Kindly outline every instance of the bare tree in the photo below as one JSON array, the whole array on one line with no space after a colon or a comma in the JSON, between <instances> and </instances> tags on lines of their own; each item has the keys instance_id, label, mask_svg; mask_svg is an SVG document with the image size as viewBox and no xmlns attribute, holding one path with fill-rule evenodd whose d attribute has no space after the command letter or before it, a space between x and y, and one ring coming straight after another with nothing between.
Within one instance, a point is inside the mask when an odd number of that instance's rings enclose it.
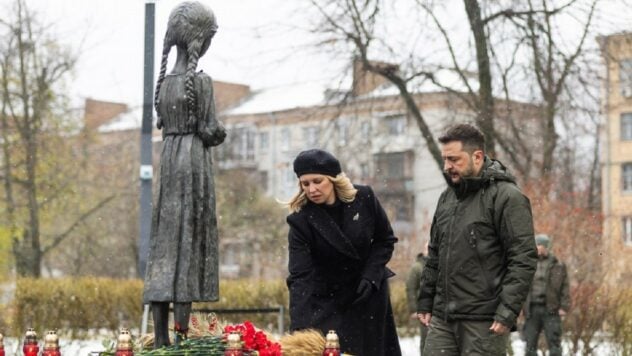
<instances>
[{"instance_id":1,"label":"bare tree","mask_svg":"<svg viewBox=\"0 0 632 356\"><path fill-rule=\"evenodd\" d=\"M559 11L547 11L551 6L547 0L541 0L542 11L536 12L532 0L528 0L530 11L526 19L526 26L525 31L532 54L533 71L544 105L542 127L544 149L543 153L541 171L543 177L552 169L558 138L555 126L559 104L564 90L566 81L575 68L576 61L582 53L585 42L590 32L593 17L597 1L595 0L590 3L580 38L575 47L566 53L561 43L556 36L554 18Z\"/></svg>"},{"instance_id":2,"label":"bare tree","mask_svg":"<svg viewBox=\"0 0 632 356\"><path fill-rule=\"evenodd\" d=\"M284 275L287 244L287 227L284 218L287 212L277 201L264 195L260 185L261 178L255 173L244 170L228 170L220 171L216 178L217 185L218 213L222 250L226 253L225 260L234 257L235 261L227 261L240 264L240 275L258 279L262 278L279 277Z\"/></svg>"},{"instance_id":3,"label":"bare tree","mask_svg":"<svg viewBox=\"0 0 632 356\"><path fill-rule=\"evenodd\" d=\"M409 113L415 120L427 145L428 149L439 168L443 170L443 161L441 157L441 153L428 124L424 118L414 98L408 87L408 83L418 75L411 75L407 76L396 66L373 61L369 57L369 51L373 42L378 40L375 33L375 24L382 4L381 0L369 0L365 1L351 0L338 1L334 0L319 1L315 0L309 0L316 7L322 16L323 22L319 30L332 35L328 41L337 41L350 42L353 46L354 54L362 64L362 70L377 74L387 79L396 87Z\"/></svg>"},{"instance_id":4,"label":"bare tree","mask_svg":"<svg viewBox=\"0 0 632 356\"><path fill-rule=\"evenodd\" d=\"M380 20L380 10L386 5L380 0L370 1L347 0L342 2L310 0L322 15L323 23L318 28L318 32L323 30L332 37L325 41L328 45L336 41L351 43L353 54L362 62L364 70L383 76L397 88L409 112L415 119L431 154L441 170L443 165L439 150L428 124L421 113L414 93L409 89L413 81L423 78L431 81L440 88L456 96L474 113L475 121L485 135L488 143L488 152L492 158L495 154L497 131L494 124L495 112L493 85L493 72L490 57L490 49L488 28L493 21L504 16L523 16L525 12L516 13L503 9L491 15L484 17L478 1L464 0L464 5L474 40L476 71L476 83L471 83L472 69L461 62L469 63L468 58L459 58L450 35L435 13L432 3L417 0L420 9L427 13L445 42L450 64L419 65L424 59L413 58L421 54L410 53L407 63L399 66L373 61L368 57L375 42L389 49L388 38L379 37L375 30L376 22ZM448 70L454 72L460 80L457 88L443 83L437 76L438 70ZM519 159L514 154L513 159ZM404 72L401 68L408 68Z\"/></svg>"},{"instance_id":5,"label":"bare tree","mask_svg":"<svg viewBox=\"0 0 632 356\"><path fill-rule=\"evenodd\" d=\"M0 83L2 142L2 177L4 193L1 209L2 219L10 228L17 273L23 276L40 276L43 257L67 238L76 227L111 199L107 198L78 213L74 221L66 221L66 216L73 215L68 211L53 211L56 202L69 203L65 199L72 190L72 172L79 173L71 167L73 150L71 146L64 145L65 139L76 124L69 120L61 87L76 62L76 55L46 34L48 27L40 25L23 0L15 0L11 13L0 19L3 41L0 51ZM42 221L51 222L46 241L42 240ZM61 161L62 157L68 157L68 162Z\"/></svg>"},{"instance_id":6,"label":"bare tree","mask_svg":"<svg viewBox=\"0 0 632 356\"><path fill-rule=\"evenodd\" d=\"M343 1L309 0L323 18L317 29L329 36L319 44L330 46L337 43L347 43L351 54L361 60L365 70L381 75L396 87L409 112L415 119L437 164L442 167L439 153L427 121L419 110L419 100L411 89L413 82L423 79L454 95L473 113L475 121L487 138L489 156L496 156L496 144L522 179L543 178L551 172L556 156L560 128L555 123L563 119L562 108L568 113L580 94L572 91L579 88L567 84L572 76L574 82L589 84L590 80L580 78L588 72L588 62L583 60L586 55L586 39L590 37L597 0L587 0L520 2L515 1L483 2L476 0L463 0L462 4L469 26L466 33L448 23L450 18L455 16L455 0L449 3L420 0L413 0L420 12L426 14L426 22L434 28L434 35L427 36L442 39L444 55L438 60L429 59L436 46L397 55L396 38L385 36L384 28L395 26L386 16L384 10L391 4L377 0L347 0ZM559 29L568 17L576 18L577 39L560 36ZM443 71L453 72L458 80L448 84L440 78ZM400 60L396 65L387 65L378 61L389 55ZM467 46L463 46L464 33L470 36ZM532 94L528 102L520 101ZM540 93L533 93L533 88L537 88Z\"/></svg>"},{"instance_id":7,"label":"bare tree","mask_svg":"<svg viewBox=\"0 0 632 356\"><path fill-rule=\"evenodd\" d=\"M487 28L487 24L492 20L482 18L481 9L477 0L464 0L464 4L474 41L476 53L476 60L478 71L478 75L479 87L477 101L477 122L480 128L485 134L488 147L488 154L494 157L495 153L496 132L494 126L494 97L492 89L492 73L491 64L489 56L490 51L488 47Z\"/></svg>"}]
</instances>

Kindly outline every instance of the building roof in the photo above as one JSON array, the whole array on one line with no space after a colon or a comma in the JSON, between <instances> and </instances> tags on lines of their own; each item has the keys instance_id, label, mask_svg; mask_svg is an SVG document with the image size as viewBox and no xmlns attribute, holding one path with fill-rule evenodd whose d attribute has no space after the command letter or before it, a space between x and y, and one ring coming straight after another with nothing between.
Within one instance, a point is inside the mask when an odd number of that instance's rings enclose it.
<instances>
[{"instance_id":1,"label":"building roof","mask_svg":"<svg viewBox=\"0 0 632 356\"><path fill-rule=\"evenodd\" d=\"M98 132L109 132L113 131L126 130L137 129L141 127L142 121L142 105L137 107L129 108L128 110L117 115L112 118L107 122L98 127Z\"/></svg>"},{"instance_id":2,"label":"building roof","mask_svg":"<svg viewBox=\"0 0 632 356\"><path fill-rule=\"evenodd\" d=\"M254 90L239 103L221 113L225 116L268 113L333 104L338 104L346 95L350 95L351 91L335 88L335 86L341 87L345 82L338 83L311 81L313 82L295 83ZM353 98L361 100L400 95L398 88L389 82L383 80L380 84ZM445 92L446 90L425 77L419 76L410 81L408 87L412 94ZM454 72L443 70L435 73L435 80L442 85L463 93L468 91L459 78ZM470 78L470 82L475 82L471 90L478 91L478 83Z\"/></svg>"},{"instance_id":3,"label":"building roof","mask_svg":"<svg viewBox=\"0 0 632 356\"><path fill-rule=\"evenodd\" d=\"M238 115L282 111L302 107L318 106L323 104L327 101L325 95L327 88L324 83L312 82L306 83L296 83L251 91L253 92L239 104L234 107L223 112L224 115Z\"/></svg>"},{"instance_id":4,"label":"building roof","mask_svg":"<svg viewBox=\"0 0 632 356\"><path fill-rule=\"evenodd\" d=\"M247 85L218 81L214 83L214 92L217 110L225 117L230 116L251 115L280 112L297 109L321 107L331 105L337 105L347 99L362 101L372 100L377 98L398 97L399 93L398 88L384 78L374 73L364 72L356 60L353 78L348 77L338 82L326 80L284 84L266 88L261 88L253 90ZM446 86L456 91L467 93L468 89L457 74L448 70L438 70L433 72L433 80L423 75L417 76L408 82L408 89L412 94L431 93L447 93ZM98 102L93 100L91 105L100 104L99 108L108 104L114 105L118 112L99 122L99 131L104 132L122 130L136 129L141 126L142 118L142 107L120 110L117 103ZM470 89L477 92L478 86L475 77L470 73L467 78L474 86Z\"/></svg>"}]
</instances>

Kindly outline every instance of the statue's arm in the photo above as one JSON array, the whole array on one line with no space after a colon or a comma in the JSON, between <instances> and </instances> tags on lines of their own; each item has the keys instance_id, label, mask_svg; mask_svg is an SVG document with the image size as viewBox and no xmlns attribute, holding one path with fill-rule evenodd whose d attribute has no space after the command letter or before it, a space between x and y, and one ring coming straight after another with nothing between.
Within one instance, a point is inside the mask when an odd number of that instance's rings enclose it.
<instances>
[{"instance_id":1,"label":"statue's arm","mask_svg":"<svg viewBox=\"0 0 632 356\"><path fill-rule=\"evenodd\" d=\"M222 143L226 136L226 131L222 124L216 119L215 105L212 80L209 76L203 73L198 73L198 80L199 85L198 96L198 103L200 108L198 120L198 133L202 140L206 146L216 146Z\"/></svg>"}]
</instances>

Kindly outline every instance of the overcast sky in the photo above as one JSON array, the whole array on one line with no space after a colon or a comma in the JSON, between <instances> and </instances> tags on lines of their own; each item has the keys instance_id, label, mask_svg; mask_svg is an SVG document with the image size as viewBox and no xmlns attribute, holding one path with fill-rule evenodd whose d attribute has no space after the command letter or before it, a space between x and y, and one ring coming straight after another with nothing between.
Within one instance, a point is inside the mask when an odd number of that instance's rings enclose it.
<instances>
[{"instance_id":1,"label":"overcast sky","mask_svg":"<svg viewBox=\"0 0 632 356\"><path fill-rule=\"evenodd\" d=\"M26 0L28 7L34 10L42 21L53 25L52 29L63 42L81 51L74 81L71 87L73 97L82 99L86 97L122 102L135 105L142 101L144 18L146 1L140 0ZM306 54L294 55L298 48L304 45L303 36L294 27L300 17L291 1L277 0L204 0L203 2L214 11L219 23L219 29L207 54L201 59L198 68L202 69L215 79L242 83L258 87L265 87L295 81L307 81L318 75L317 68L324 65L323 59ZM181 0L156 0L155 4L156 10L156 58L155 71L159 70L159 56L169 13ZM12 0L0 0L0 11L6 11ZM170 65L174 63L175 53L173 49Z\"/></svg>"},{"instance_id":2,"label":"overcast sky","mask_svg":"<svg viewBox=\"0 0 632 356\"><path fill-rule=\"evenodd\" d=\"M250 85L255 88L270 87L287 83L312 81L316 79L333 80L344 64L340 58L332 61L324 51L306 50L315 39L307 35L305 29L311 25L303 10L296 7L305 5L306 1L290 0L201 0L215 12L219 25L219 30L208 53L200 60L199 67L217 80L231 81ZM122 102L132 105L140 105L142 98L144 16L146 0L26 0L29 7L37 12L43 23L53 24L51 31L55 32L62 41L81 52L74 81L70 86L74 100L78 105L85 97ZM602 0L598 20L606 33L616 31L632 24L629 4L626 15L614 5L626 2L622 0ZM169 13L181 0L156 0L156 58L155 71L159 69L158 55L162 49L162 42ZM397 22L401 22L402 17L410 19L423 30L422 19L395 1L387 3ZM457 1L455 5L446 7L448 18L461 24L466 23L461 1ZM391 27L391 38L410 43L411 39L401 36L401 30ZM5 11L14 0L0 0L0 11ZM428 44L422 42L414 45L422 48Z\"/></svg>"}]
</instances>

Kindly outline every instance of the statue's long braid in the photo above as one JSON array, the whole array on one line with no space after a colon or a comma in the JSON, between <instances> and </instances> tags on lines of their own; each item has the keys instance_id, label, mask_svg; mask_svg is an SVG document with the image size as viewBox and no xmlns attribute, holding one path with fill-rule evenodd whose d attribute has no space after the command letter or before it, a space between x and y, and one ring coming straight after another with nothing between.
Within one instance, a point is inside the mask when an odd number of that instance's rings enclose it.
<instances>
[{"instance_id":1,"label":"statue's long braid","mask_svg":"<svg viewBox=\"0 0 632 356\"><path fill-rule=\"evenodd\" d=\"M194 40L187 46L188 60L186 74L186 81L185 85L188 111L188 122L189 126L197 124L197 95L194 82L195 74L199 58L199 53L201 45L198 40Z\"/></svg>"},{"instance_id":2,"label":"statue's long braid","mask_svg":"<svg viewBox=\"0 0 632 356\"><path fill-rule=\"evenodd\" d=\"M156 85L155 93L154 98L154 105L156 112L158 116L158 128L161 129L162 125L159 115L158 107L159 103L159 95L162 83L164 79L166 74L167 66L168 55L172 45L168 43L168 39L166 37L163 45L163 49L161 61L161 65L158 79Z\"/></svg>"}]
</instances>

